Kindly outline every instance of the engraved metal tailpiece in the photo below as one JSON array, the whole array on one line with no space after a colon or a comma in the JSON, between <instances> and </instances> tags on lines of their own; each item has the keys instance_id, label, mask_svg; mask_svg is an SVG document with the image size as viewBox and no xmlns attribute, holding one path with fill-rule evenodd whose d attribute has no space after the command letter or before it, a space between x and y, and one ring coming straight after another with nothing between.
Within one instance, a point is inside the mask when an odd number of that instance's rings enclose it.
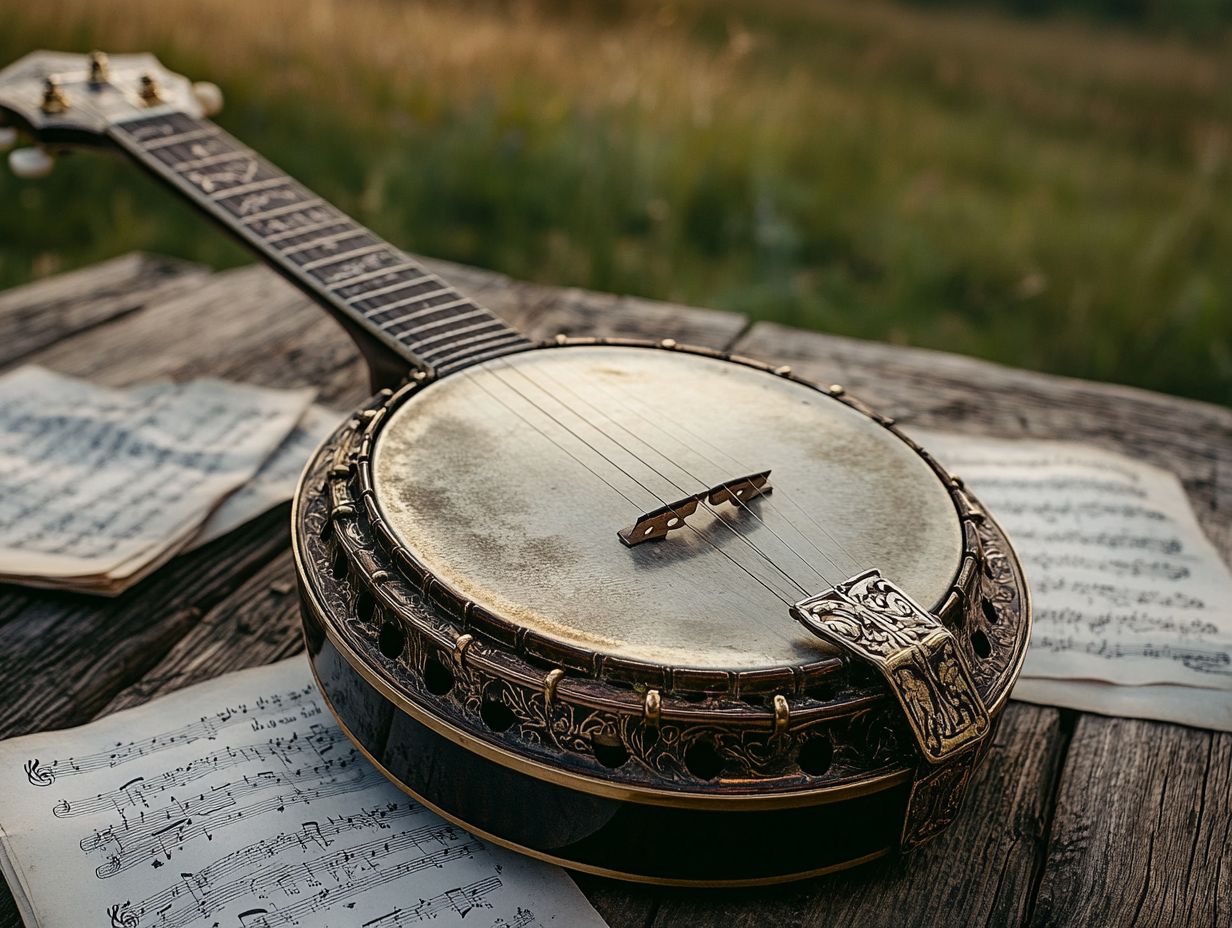
<instances>
[{"instance_id":1,"label":"engraved metal tailpiece","mask_svg":"<svg viewBox=\"0 0 1232 928\"><path fill-rule=\"evenodd\" d=\"M628 547L663 538L672 531L683 528L688 517L692 515L703 500L712 505L718 505L729 501L739 507L748 501L771 492L773 488L768 484L770 469L720 483L701 492L645 513L633 525L618 531L618 537Z\"/></svg>"},{"instance_id":2,"label":"engraved metal tailpiece","mask_svg":"<svg viewBox=\"0 0 1232 928\"><path fill-rule=\"evenodd\" d=\"M914 847L929 840L947 826L956 813L972 771L979 744L991 730L991 718L954 636L938 618L917 604L902 590L874 568L792 606L792 615L816 635L851 652L878 668L900 705L925 763L914 780L902 836L903 848Z\"/></svg>"}]
</instances>

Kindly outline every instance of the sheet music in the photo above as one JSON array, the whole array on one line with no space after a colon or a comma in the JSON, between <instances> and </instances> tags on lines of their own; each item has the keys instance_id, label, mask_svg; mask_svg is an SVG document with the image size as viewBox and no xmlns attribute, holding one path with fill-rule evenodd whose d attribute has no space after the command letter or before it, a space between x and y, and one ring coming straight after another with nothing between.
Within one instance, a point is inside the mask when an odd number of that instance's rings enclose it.
<instances>
[{"instance_id":1,"label":"sheet music","mask_svg":"<svg viewBox=\"0 0 1232 928\"><path fill-rule=\"evenodd\" d=\"M181 383L160 382L121 390L106 388L34 367L23 367L0 378L0 574L26 582L63 585L66 578L123 578L164 560L185 544L221 499L248 481L292 429L311 401L311 390L279 391L207 379Z\"/></svg>"},{"instance_id":2,"label":"sheet music","mask_svg":"<svg viewBox=\"0 0 1232 928\"><path fill-rule=\"evenodd\" d=\"M966 482L1007 531L1023 561L1034 601L1034 632L1023 675L1027 677L1102 681L1125 685L1163 684L1223 691L1212 699L1232 699L1232 573L1201 530L1179 481L1170 473L1117 454L1075 443L982 438L940 433L920 433L917 439ZM1112 705L1113 697L1097 687L1083 696L1088 702ZM1117 694L1118 705L1129 706L1128 693ZM1039 695L1040 686L1026 688Z\"/></svg>"},{"instance_id":3,"label":"sheet music","mask_svg":"<svg viewBox=\"0 0 1232 928\"><path fill-rule=\"evenodd\" d=\"M1232 694L1225 690L1165 684L1137 686L1127 686L1094 681L1022 677L1012 693L1014 699L1045 705L1061 706L1099 714L1171 722L1220 731L1232 731Z\"/></svg>"},{"instance_id":4,"label":"sheet music","mask_svg":"<svg viewBox=\"0 0 1232 928\"><path fill-rule=\"evenodd\" d=\"M491 846L439 818L390 785L348 741L325 711L302 655L271 666L232 674L74 730L34 735L0 743L0 865L17 898L28 927L175 928L196 925L232 928L459 926L478 928L596 928L604 922L561 870Z\"/></svg>"},{"instance_id":5,"label":"sheet music","mask_svg":"<svg viewBox=\"0 0 1232 928\"><path fill-rule=\"evenodd\" d=\"M209 517L187 548L196 548L230 532L271 508L291 498L303 468L318 445L345 419L348 414L317 405L308 408L293 430L265 462L249 482L229 496Z\"/></svg>"}]
</instances>

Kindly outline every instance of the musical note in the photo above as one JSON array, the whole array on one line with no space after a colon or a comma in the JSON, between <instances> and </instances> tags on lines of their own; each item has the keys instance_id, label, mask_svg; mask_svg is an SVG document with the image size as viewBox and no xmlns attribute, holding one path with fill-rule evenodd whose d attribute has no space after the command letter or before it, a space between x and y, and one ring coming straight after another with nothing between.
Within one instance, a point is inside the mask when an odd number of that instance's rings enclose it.
<instances>
[{"instance_id":1,"label":"musical note","mask_svg":"<svg viewBox=\"0 0 1232 928\"><path fill-rule=\"evenodd\" d=\"M557 869L493 848L413 802L385 780L326 718L302 656L272 667L235 674L79 729L0 743L0 840L8 857L33 864L22 868L48 924L76 924L101 928L272 928L358 926L385 928L413 925L535 928L543 922L534 913L552 913L556 924L592 928L603 924L570 881ZM48 785L34 785L29 773L44 770L51 772Z\"/></svg>"},{"instance_id":2,"label":"musical note","mask_svg":"<svg viewBox=\"0 0 1232 928\"><path fill-rule=\"evenodd\" d=\"M1173 475L1101 449L1068 443L1004 440L926 433L921 438L946 466L958 473L1008 532L1025 566L1035 604L1032 643L1023 672L1024 677L1105 681L1122 685L1174 685L1232 690L1232 614L1225 605L1232 600L1232 575L1198 525L1183 488Z\"/></svg>"}]
</instances>

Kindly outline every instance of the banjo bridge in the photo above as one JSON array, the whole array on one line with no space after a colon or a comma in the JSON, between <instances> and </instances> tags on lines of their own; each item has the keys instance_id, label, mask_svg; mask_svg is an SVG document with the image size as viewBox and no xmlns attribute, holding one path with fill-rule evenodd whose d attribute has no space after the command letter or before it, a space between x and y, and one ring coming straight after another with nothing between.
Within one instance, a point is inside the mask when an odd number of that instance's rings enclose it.
<instances>
[{"instance_id":1,"label":"banjo bridge","mask_svg":"<svg viewBox=\"0 0 1232 928\"><path fill-rule=\"evenodd\" d=\"M739 507L748 501L771 492L772 488L768 482L771 471L767 470L720 483L703 491L643 514L633 525L619 531L617 535L626 546L633 547L644 542L657 540L665 537L671 532L684 527L688 517L694 514L698 506L703 501L716 506L729 501Z\"/></svg>"}]
</instances>

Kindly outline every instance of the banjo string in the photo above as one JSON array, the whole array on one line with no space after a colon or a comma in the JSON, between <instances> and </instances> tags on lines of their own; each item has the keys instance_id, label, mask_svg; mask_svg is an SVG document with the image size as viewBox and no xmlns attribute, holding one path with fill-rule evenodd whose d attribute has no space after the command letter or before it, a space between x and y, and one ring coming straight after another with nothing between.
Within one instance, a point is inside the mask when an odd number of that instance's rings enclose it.
<instances>
[{"instance_id":1,"label":"banjo string","mask_svg":"<svg viewBox=\"0 0 1232 928\"><path fill-rule=\"evenodd\" d=\"M635 476L613 461L578 434L497 375L501 382L539 412L551 419L568 434L588 447L603 460L630 479L663 505L668 505ZM784 605L790 606L793 601L745 566L696 529L686 523L684 525L722 556L764 588ZM473 383L507 409L529 424L529 420L502 400L473 376L473 372L463 368L462 373ZM764 626L782 640L790 643L791 639L784 635L774 627L759 619ZM640 510L639 506L604 478L603 482ZM535 429L546 438L546 434L537 428ZM587 467L594 475L599 476L596 472ZM582 463L575 455L569 455ZM770 561L771 566L778 567Z\"/></svg>"},{"instance_id":2,"label":"banjo string","mask_svg":"<svg viewBox=\"0 0 1232 928\"><path fill-rule=\"evenodd\" d=\"M742 533L704 500L699 500L701 504L729 531L756 554L760 556L804 595L810 592L786 570ZM595 431L682 493L689 492L643 458L597 426L587 423ZM498 375L494 366L492 371L503 383L542 413L552 419L611 463L616 464L547 410L535 403L503 377ZM521 376L538 389L550 396L543 387L512 366L504 359L500 359L503 365ZM664 507L671 504L660 496L631 474L625 472L641 486L657 498ZM566 403L556 400L563 407L585 423L586 419ZM684 526L700 535L697 529L685 522Z\"/></svg>"},{"instance_id":3,"label":"banjo string","mask_svg":"<svg viewBox=\"0 0 1232 928\"><path fill-rule=\"evenodd\" d=\"M676 468L697 484L705 486L706 481L694 474L681 463L653 445L580 394L564 382L545 372L540 373L574 396L604 418L672 466ZM753 510L747 502L733 493L729 497L737 506L765 528L780 542L808 569L818 576L824 583L833 585L833 581L826 577L824 573L801 555L797 549L793 546ZM833 565L835 569L841 572L842 568L826 554L817 549L819 554ZM515 367L514 370L526 379L532 379ZM708 504L707 509L717 515ZM793 525L798 534L803 534Z\"/></svg>"},{"instance_id":4,"label":"banjo string","mask_svg":"<svg viewBox=\"0 0 1232 928\"><path fill-rule=\"evenodd\" d=\"M605 398L612 401L714 467L721 468L725 467L697 447L691 445L660 425L655 417L634 407L634 402L653 413L651 409L635 397L619 395L604 389L592 380L589 384ZM841 541L814 518L785 490L775 495L788 502L829 540L851 564L851 573L858 573L863 569L861 563ZM840 575L846 573L845 569L809 535L780 510L770 495L759 497L770 511L777 515L819 555L831 564ZM743 474L750 466L689 428L684 423L676 422L678 428L726 458ZM733 497L734 501L746 509L753 518L764 525L799 558L799 553L738 497ZM621 424L624 430L686 473L692 479L699 481L697 477L667 455L650 445ZM831 582L821 572L809 565L827 583ZM551 379L565 386L561 381L548 375ZM588 403L603 415L610 416Z\"/></svg>"}]
</instances>

